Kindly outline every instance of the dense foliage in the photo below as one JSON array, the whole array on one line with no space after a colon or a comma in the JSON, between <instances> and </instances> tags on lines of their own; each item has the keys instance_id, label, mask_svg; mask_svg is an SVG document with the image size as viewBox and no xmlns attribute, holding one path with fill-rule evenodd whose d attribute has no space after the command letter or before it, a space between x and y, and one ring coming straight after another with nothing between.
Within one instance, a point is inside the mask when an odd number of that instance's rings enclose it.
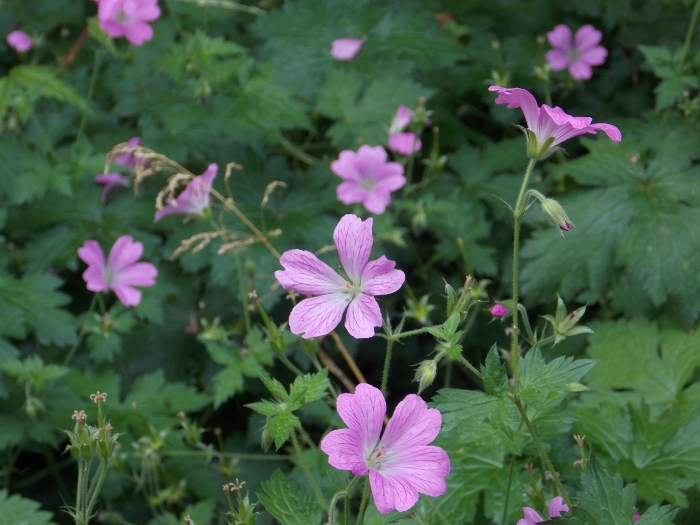
<instances>
[{"instance_id":1,"label":"dense foliage","mask_svg":"<svg viewBox=\"0 0 700 525\"><path fill-rule=\"evenodd\" d=\"M20 29L31 38L31 50L0 45L0 524L62 524L92 520L117 524L211 523L309 525L364 516L364 524L515 524L529 506L544 516L560 479L572 500L571 511L545 523L580 525L628 525L639 510L637 525L697 523L700 518L700 288L700 38L695 34L700 0L492 0L259 0L161 0L151 39L133 44L100 22L98 12L109 0L2 0L0 7L0 35ZM320 444L330 431L346 427L336 411L337 396L364 382L383 388L390 417L398 403L416 392L442 415L442 431L432 445L444 449L451 463L444 496L423 496L409 511L381 514L359 479L330 466ZM373 219L373 260L385 254L405 275L404 287L378 298L385 326L372 338L355 339L342 325L328 335L306 340L290 332L289 314L301 298L281 286L279 255L291 249L309 250L337 271L340 263L332 232L346 213ZM541 102L618 126L623 138L617 143L601 133L570 139L547 159L529 165L530 188L561 203L568 220L549 217L534 196L520 228L520 307L512 301L514 210L528 162L521 111L495 103L489 85L526 88ZM343 204L336 194L340 151L388 145L391 123L402 104L412 110L407 128L422 144L414 155L388 151L407 179L383 213L371 214L362 203ZM106 254L126 234L144 246L141 260L156 266L157 276L130 308L114 286L83 279L86 241L95 240ZM586 80L549 67L547 34L558 24L598 28L608 57ZM153 215L214 163L219 164L209 199L193 214ZM331 56L331 43L342 37L364 40L350 60ZM124 175L105 197L94 177L103 173ZM514 308L520 318L521 356L513 355L511 340Z\"/></svg>"}]
</instances>

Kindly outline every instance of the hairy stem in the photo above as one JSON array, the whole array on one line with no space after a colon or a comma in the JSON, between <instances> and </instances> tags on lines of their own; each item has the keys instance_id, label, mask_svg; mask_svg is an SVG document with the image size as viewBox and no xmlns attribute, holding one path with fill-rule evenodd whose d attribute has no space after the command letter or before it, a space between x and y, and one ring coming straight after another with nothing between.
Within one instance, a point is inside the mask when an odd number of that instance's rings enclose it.
<instances>
[{"instance_id":1,"label":"hairy stem","mask_svg":"<svg viewBox=\"0 0 700 525\"><path fill-rule=\"evenodd\" d=\"M681 53L680 59L680 63L682 64L686 56L691 44L694 31L700 9L700 0L696 0L695 4L691 18L690 24L688 28Z\"/></svg>"},{"instance_id":2,"label":"hairy stem","mask_svg":"<svg viewBox=\"0 0 700 525\"><path fill-rule=\"evenodd\" d=\"M65 367L67 367L74 356L84 337L86 332L85 329L85 324L83 324L77 339L64 360L63 365ZM97 303L97 298L100 292L96 292L92 300L86 315L86 319L90 317L94 311L95 306Z\"/></svg>"},{"instance_id":3,"label":"hairy stem","mask_svg":"<svg viewBox=\"0 0 700 525\"><path fill-rule=\"evenodd\" d=\"M358 512L357 525L362 525L364 518L364 514L369 496L370 484L368 476L365 480L365 484L359 510Z\"/></svg>"},{"instance_id":4,"label":"hairy stem","mask_svg":"<svg viewBox=\"0 0 700 525\"><path fill-rule=\"evenodd\" d=\"M515 463L515 455L511 455L510 465L507 486L505 495L503 515L502 521L502 525L507 525L507 521L508 507L509 502Z\"/></svg>"},{"instance_id":5,"label":"hairy stem","mask_svg":"<svg viewBox=\"0 0 700 525\"><path fill-rule=\"evenodd\" d=\"M100 59L103 49L103 45L107 37L106 35L95 54L91 76L89 84L88 92L85 107L82 114L75 143L77 145L80 141L84 132L87 120L87 115L90 110L89 108L95 89Z\"/></svg>"},{"instance_id":6,"label":"hairy stem","mask_svg":"<svg viewBox=\"0 0 700 525\"><path fill-rule=\"evenodd\" d=\"M387 347L385 360L382 379L381 388L382 396L386 396L386 390L391 357L392 349L394 340L390 337L387 341Z\"/></svg>"},{"instance_id":7,"label":"hairy stem","mask_svg":"<svg viewBox=\"0 0 700 525\"><path fill-rule=\"evenodd\" d=\"M329 507L324 498L310 471L309 467L304 458L296 436L296 430L291 435L294 447L300 462L318 498L326 512L329 513L330 511Z\"/></svg>"},{"instance_id":8,"label":"hairy stem","mask_svg":"<svg viewBox=\"0 0 700 525\"><path fill-rule=\"evenodd\" d=\"M237 271L241 296L241 300L243 309L244 320L246 329L246 334L249 335L251 331L251 324L250 313L248 309L247 295L246 290L245 281L242 268L240 262L240 257L237 250L233 250L235 262L237 267Z\"/></svg>"}]
</instances>

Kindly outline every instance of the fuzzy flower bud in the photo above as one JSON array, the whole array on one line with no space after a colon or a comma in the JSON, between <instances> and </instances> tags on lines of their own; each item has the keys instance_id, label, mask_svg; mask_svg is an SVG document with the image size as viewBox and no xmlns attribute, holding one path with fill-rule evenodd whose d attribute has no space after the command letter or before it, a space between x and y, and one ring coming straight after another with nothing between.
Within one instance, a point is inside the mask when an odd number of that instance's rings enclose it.
<instances>
[{"instance_id":1,"label":"fuzzy flower bud","mask_svg":"<svg viewBox=\"0 0 700 525\"><path fill-rule=\"evenodd\" d=\"M547 198L541 201L542 210L552 223L558 227L562 232L569 231L573 225L562 206L555 200L550 198Z\"/></svg>"},{"instance_id":2,"label":"fuzzy flower bud","mask_svg":"<svg viewBox=\"0 0 700 525\"><path fill-rule=\"evenodd\" d=\"M419 382L418 394L419 394L429 386L431 385L435 378L437 373L437 364L435 360L427 360L420 363L415 376L414 381Z\"/></svg>"},{"instance_id":3,"label":"fuzzy flower bud","mask_svg":"<svg viewBox=\"0 0 700 525\"><path fill-rule=\"evenodd\" d=\"M512 311L499 303L496 303L490 310L491 315L495 317L502 318Z\"/></svg>"}]
</instances>

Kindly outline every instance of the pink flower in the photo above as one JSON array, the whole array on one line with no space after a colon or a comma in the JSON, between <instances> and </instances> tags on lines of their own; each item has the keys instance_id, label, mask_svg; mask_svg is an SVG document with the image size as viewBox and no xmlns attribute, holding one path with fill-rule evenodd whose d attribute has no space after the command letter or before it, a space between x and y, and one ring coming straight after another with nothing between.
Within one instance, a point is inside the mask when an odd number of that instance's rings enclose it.
<instances>
[{"instance_id":1,"label":"pink flower","mask_svg":"<svg viewBox=\"0 0 700 525\"><path fill-rule=\"evenodd\" d=\"M116 156L114 160L114 164L119 164L128 167L133 167L139 159L134 156L132 152L127 152ZM140 137L133 137L127 141L127 144L134 147L139 146L141 141Z\"/></svg>"},{"instance_id":2,"label":"pink flower","mask_svg":"<svg viewBox=\"0 0 700 525\"><path fill-rule=\"evenodd\" d=\"M365 208L372 213L379 214L383 213L386 207L391 201L390 192L397 190L405 184L406 180L403 174L403 167L395 162L387 162L387 154L383 147L379 146L373 147L363 144L356 153L347 149L341 152L338 159L331 163L331 170L346 181L338 185L337 192L338 199L346 204L362 202Z\"/></svg>"},{"instance_id":3,"label":"pink flower","mask_svg":"<svg viewBox=\"0 0 700 525\"><path fill-rule=\"evenodd\" d=\"M330 54L334 58L341 61L348 61L354 58L360 50L364 43L364 39L341 38L332 42Z\"/></svg>"},{"instance_id":4,"label":"pink flower","mask_svg":"<svg viewBox=\"0 0 700 525\"><path fill-rule=\"evenodd\" d=\"M6 38L8 45L17 51L21 52L25 52L30 50L33 46L33 41L31 37L26 33L19 30L15 30L8 34Z\"/></svg>"},{"instance_id":5,"label":"pink flower","mask_svg":"<svg viewBox=\"0 0 700 525\"><path fill-rule=\"evenodd\" d=\"M640 513L638 512L636 512L633 517L632 522L633 523L635 523L640 517Z\"/></svg>"},{"instance_id":6,"label":"pink flower","mask_svg":"<svg viewBox=\"0 0 700 525\"><path fill-rule=\"evenodd\" d=\"M78 255L88 266L82 277L86 281L88 290L97 292L109 289L113 290L121 302L127 307L139 305L141 298L141 292L133 288L133 286L153 286L158 272L154 265L144 262L136 262L143 255L143 245L139 242L134 242L131 236L125 235L118 238L111 250L106 265L103 252L98 242L93 240L87 240L82 247L78 249Z\"/></svg>"},{"instance_id":7,"label":"pink flower","mask_svg":"<svg viewBox=\"0 0 700 525\"><path fill-rule=\"evenodd\" d=\"M546 35L553 49L546 53L546 58L553 70L557 71L568 67L570 74L574 79L583 80L591 78L592 74L592 66L604 64L607 54L607 50L598 44L603 34L591 25L583 25L572 37L572 32L567 26L560 24Z\"/></svg>"},{"instance_id":8,"label":"pink flower","mask_svg":"<svg viewBox=\"0 0 700 525\"><path fill-rule=\"evenodd\" d=\"M171 214L192 214L201 216L205 216L205 211L209 210L210 200L210 191L219 166L215 163L211 163L202 175L194 177L176 199L168 199L168 205L156 211L155 215L154 222L158 222L163 216Z\"/></svg>"},{"instance_id":9,"label":"pink flower","mask_svg":"<svg viewBox=\"0 0 700 525\"><path fill-rule=\"evenodd\" d=\"M275 276L285 289L319 297L304 299L293 308L289 320L289 326L292 333L308 338L325 335L335 329L347 307L345 326L354 338L368 338L374 336L374 327L382 326L382 318L379 306L374 296L390 294L398 290L405 280L404 272L395 269L395 263L384 256L368 263L373 242L371 218L364 221L352 214L346 214L339 222L334 232L334 239L347 280L310 252L296 249L287 251L281 255L280 262L285 270L275 272Z\"/></svg>"},{"instance_id":10,"label":"pink flower","mask_svg":"<svg viewBox=\"0 0 700 525\"><path fill-rule=\"evenodd\" d=\"M410 123L414 113L407 107L401 104L398 109L391 126L389 130L389 140L388 145L390 150L397 152L403 155L409 155L414 152L420 150L422 146L421 140L413 133L403 131Z\"/></svg>"},{"instance_id":11,"label":"pink flower","mask_svg":"<svg viewBox=\"0 0 700 525\"><path fill-rule=\"evenodd\" d=\"M495 317L501 318L508 314L511 310L499 303L496 303L490 310L491 315Z\"/></svg>"},{"instance_id":12,"label":"pink flower","mask_svg":"<svg viewBox=\"0 0 700 525\"><path fill-rule=\"evenodd\" d=\"M618 143L621 139L621 134L618 128L610 124L600 123L593 124L591 117L577 117L569 115L558 107L552 108L545 104L539 107L535 98L529 91L519 88L505 88L497 86L490 86L488 91L497 91L499 94L495 101L498 104L508 104L508 108L522 108L527 125L528 156L540 160L545 158L555 150L557 145L569 139L582 134L591 133L595 134L597 130L602 130L614 141Z\"/></svg>"},{"instance_id":13,"label":"pink flower","mask_svg":"<svg viewBox=\"0 0 700 525\"><path fill-rule=\"evenodd\" d=\"M105 184L104 189L102 195L102 202L106 202L108 195L113 188L117 186L122 186L129 187L129 180L121 174L115 173L110 173L108 174L101 174L96 176L94 180L95 184Z\"/></svg>"},{"instance_id":14,"label":"pink flower","mask_svg":"<svg viewBox=\"0 0 700 525\"><path fill-rule=\"evenodd\" d=\"M535 510L529 507L523 507L524 519L520 519L516 525L533 525L546 521ZM561 517L561 512L568 512L569 508L563 501L563 497L555 497L550 502L548 512L549 510L549 518Z\"/></svg>"},{"instance_id":15,"label":"pink flower","mask_svg":"<svg viewBox=\"0 0 700 525\"><path fill-rule=\"evenodd\" d=\"M395 508L399 511L408 511L418 500L420 492L436 498L445 493L447 486L444 478L450 473L450 462L447 453L441 448L427 445L438 435L441 425L441 415L437 409L428 409L426 404L418 395L410 394L399 403L380 440L386 408L385 400L379 389L365 383L357 385L355 394L342 393L337 400L338 413L349 428L331 431L322 441L320 447L329 457L329 464L340 470L350 470L354 475L363 476L369 471L370 485L377 509L382 513L386 514Z\"/></svg>"},{"instance_id":16,"label":"pink flower","mask_svg":"<svg viewBox=\"0 0 700 525\"><path fill-rule=\"evenodd\" d=\"M113 38L124 36L131 42L138 46L153 38L153 30L148 23L157 19L161 13L156 0L98 0L98 15L100 28L108 33Z\"/></svg>"}]
</instances>

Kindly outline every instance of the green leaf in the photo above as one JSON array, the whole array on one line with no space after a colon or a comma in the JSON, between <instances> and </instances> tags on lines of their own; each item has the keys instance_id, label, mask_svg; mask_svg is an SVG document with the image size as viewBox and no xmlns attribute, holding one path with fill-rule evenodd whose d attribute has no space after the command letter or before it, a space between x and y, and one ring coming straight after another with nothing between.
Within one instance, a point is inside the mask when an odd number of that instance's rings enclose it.
<instances>
[{"instance_id":1,"label":"green leaf","mask_svg":"<svg viewBox=\"0 0 700 525\"><path fill-rule=\"evenodd\" d=\"M298 487L294 482L288 480L278 469L269 481L261 483L264 493L257 493L258 497L268 511L283 525L308 525L320 523L323 513L323 509L315 495L306 489Z\"/></svg>"},{"instance_id":2,"label":"green leaf","mask_svg":"<svg viewBox=\"0 0 700 525\"><path fill-rule=\"evenodd\" d=\"M487 355L485 365L481 365L481 370L484 387L488 394L496 397L503 398L508 389L508 378L505 363L501 363L496 344L494 344Z\"/></svg>"},{"instance_id":3,"label":"green leaf","mask_svg":"<svg viewBox=\"0 0 700 525\"><path fill-rule=\"evenodd\" d=\"M275 443L277 451L290 437L295 428L301 428L301 423L298 417L290 412L286 411L282 411L270 418L266 425L266 429L270 434Z\"/></svg>"},{"instance_id":4,"label":"green leaf","mask_svg":"<svg viewBox=\"0 0 700 525\"><path fill-rule=\"evenodd\" d=\"M261 373L260 378L270 392L276 400L281 401L287 402L289 399L289 395L287 391L283 385L278 381Z\"/></svg>"},{"instance_id":5,"label":"green leaf","mask_svg":"<svg viewBox=\"0 0 700 525\"><path fill-rule=\"evenodd\" d=\"M468 430L476 426L491 416L499 403L498 398L476 391L446 388L439 391L437 396L433 398L433 407L439 410L442 415L443 425L443 431L447 431L455 428L461 431Z\"/></svg>"},{"instance_id":6,"label":"green leaf","mask_svg":"<svg viewBox=\"0 0 700 525\"><path fill-rule=\"evenodd\" d=\"M635 523L635 525L672 525L672 521L677 515L679 510L676 506L668 505L662 506L656 505L649 508Z\"/></svg>"},{"instance_id":7,"label":"green leaf","mask_svg":"<svg viewBox=\"0 0 700 525\"><path fill-rule=\"evenodd\" d=\"M535 408L540 408L550 394L564 391L568 384L579 381L595 364L595 360L583 359L576 360L572 357L561 356L546 364L538 345L529 351L524 358L520 357L520 380L522 388L521 395L523 401Z\"/></svg>"},{"instance_id":8,"label":"green leaf","mask_svg":"<svg viewBox=\"0 0 700 525\"><path fill-rule=\"evenodd\" d=\"M252 409L261 414L267 416L274 416L285 410L280 405L271 402L267 400L261 400L263 401L246 404L245 406Z\"/></svg>"},{"instance_id":9,"label":"green leaf","mask_svg":"<svg viewBox=\"0 0 700 525\"><path fill-rule=\"evenodd\" d=\"M329 385L329 381L327 377L328 369L325 368L319 372L314 374L306 374L302 376L298 376L290 387L289 406L289 410L295 410L306 404L320 399L325 395Z\"/></svg>"},{"instance_id":10,"label":"green leaf","mask_svg":"<svg viewBox=\"0 0 700 525\"><path fill-rule=\"evenodd\" d=\"M0 525L53 525L52 516L50 512L39 510L40 506L37 502L17 495L8 496L7 490L0 490Z\"/></svg>"}]
</instances>

